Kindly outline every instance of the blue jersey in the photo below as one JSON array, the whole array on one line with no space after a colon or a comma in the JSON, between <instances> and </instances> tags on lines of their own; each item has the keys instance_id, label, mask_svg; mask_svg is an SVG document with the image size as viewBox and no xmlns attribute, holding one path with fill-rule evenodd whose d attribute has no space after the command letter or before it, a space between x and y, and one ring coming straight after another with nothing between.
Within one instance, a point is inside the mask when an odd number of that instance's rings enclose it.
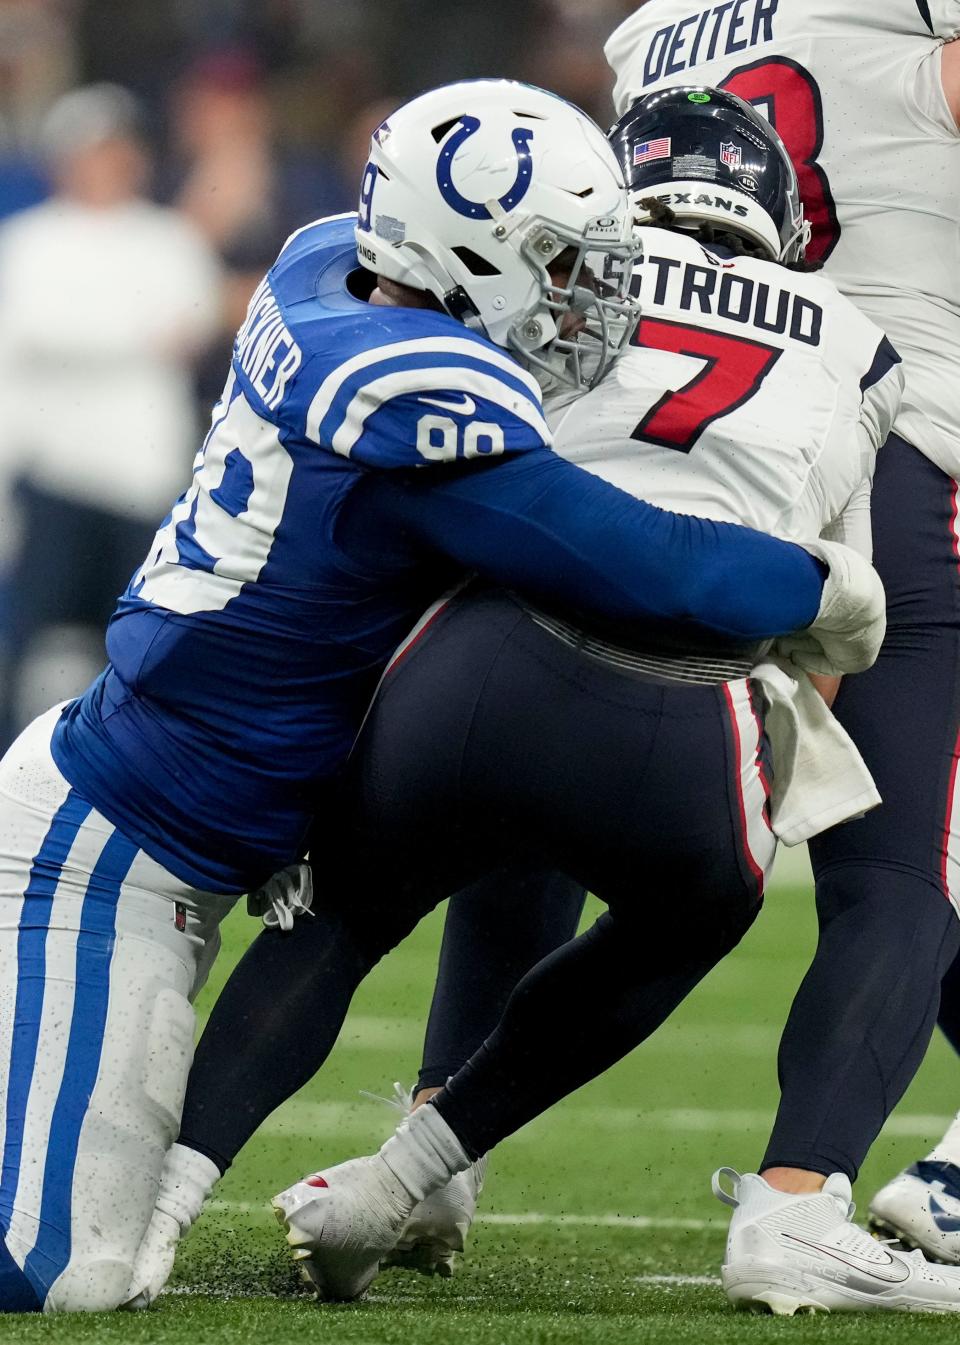
<instances>
[{"instance_id":1,"label":"blue jersey","mask_svg":"<svg viewBox=\"0 0 960 1345\"><path fill-rule=\"evenodd\" d=\"M230 373L188 488L161 527L143 567L132 580L107 631L108 668L83 697L67 708L54 734L53 753L62 772L87 799L171 872L197 887L223 892L247 891L299 854L319 786L344 760L384 662L450 575L436 554L370 537L361 551L346 549L336 530L348 499L374 474L438 473L472 460L506 458L550 445L537 384L510 356L441 312L372 306L351 293L348 278L357 272L353 216L320 221L293 235L256 293L235 343Z\"/></svg>"}]
</instances>

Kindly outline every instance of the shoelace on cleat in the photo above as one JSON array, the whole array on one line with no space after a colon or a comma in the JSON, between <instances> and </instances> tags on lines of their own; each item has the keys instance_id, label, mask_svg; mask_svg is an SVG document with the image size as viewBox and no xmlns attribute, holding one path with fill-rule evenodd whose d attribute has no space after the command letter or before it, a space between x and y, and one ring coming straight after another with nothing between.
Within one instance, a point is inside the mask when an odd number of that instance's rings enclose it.
<instances>
[{"instance_id":1,"label":"shoelace on cleat","mask_svg":"<svg viewBox=\"0 0 960 1345\"><path fill-rule=\"evenodd\" d=\"M405 1116L410 1114L413 1108L414 1090L405 1088L398 1080L393 1082L394 1097L390 1098L364 1089L359 1090L360 1095L370 1100L380 1103L400 1112Z\"/></svg>"}]
</instances>

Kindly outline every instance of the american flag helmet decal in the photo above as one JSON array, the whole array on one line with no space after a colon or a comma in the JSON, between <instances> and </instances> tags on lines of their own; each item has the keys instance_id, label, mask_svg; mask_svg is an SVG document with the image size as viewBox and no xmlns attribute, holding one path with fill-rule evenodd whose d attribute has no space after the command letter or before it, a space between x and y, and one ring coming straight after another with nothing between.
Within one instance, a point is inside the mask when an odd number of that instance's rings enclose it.
<instances>
[{"instance_id":1,"label":"american flag helmet decal","mask_svg":"<svg viewBox=\"0 0 960 1345\"><path fill-rule=\"evenodd\" d=\"M672 152L671 145L671 137L662 137L635 145L633 153L633 165L635 166L655 160L669 158Z\"/></svg>"}]
</instances>

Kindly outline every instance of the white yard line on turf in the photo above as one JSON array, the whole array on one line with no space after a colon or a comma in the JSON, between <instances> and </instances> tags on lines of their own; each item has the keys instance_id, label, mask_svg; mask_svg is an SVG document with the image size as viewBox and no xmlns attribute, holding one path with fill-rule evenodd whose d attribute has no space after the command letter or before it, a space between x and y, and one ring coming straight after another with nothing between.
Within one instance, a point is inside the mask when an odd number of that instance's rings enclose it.
<instances>
[{"instance_id":1,"label":"white yard line on turf","mask_svg":"<svg viewBox=\"0 0 960 1345\"><path fill-rule=\"evenodd\" d=\"M719 1286L722 1282L719 1276L671 1274L647 1274L633 1277L633 1282L648 1285L683 1286Z\"/></svg>"},{"instance_id":2,"label":"white yard line on turf","mask_svg":"<svg viewBox=\"0 0 960 1345\"><path fill-rule=\"evenodd\" d=\"M555 1214L543 1212L525 1212L515 1214L505 1213L477 1214L476 1223L494 1226L547 1226L618 1227L646 1229L697 1231L723 1227L726 1221L689 1218L646 1216L624 1216L613 1213L593 1215ZM248 1201L213 1199L207 1205L208 1210L230 1213L269 1213L267 1205Z\"/></svg>"},{"instance_id":3,"label":"white yard line on turf","mask_svg":"<svg viewBox=\"0 0 960 1345\"><path fill-rule=\"evenodd\" d=\"M476 1222L495 1226L564 1225L591 1227L620 1227L644 1229L699 1231L715 1227L719 1228L725 1226L725 1221L688 1218L647 1216L624 1216L616 1214L583 1215L555 1214L537 1212L526 1212L517 1214L477 1214Z\"/></svg>"},{"instance_id":4,"label":"white yard line on turf","mask_svg":"<svg viewBox=\"0 0 960 1345\"><path fill-rule=\"evenodd\" d=\"M570 1107L564 1109L565 1118L594 1129L621 1130L703 1133L728 1132L739 1133L767 1131L772 1121L773 1109L676 1108L643 1110L633 1107ZM289 1138L322 1140L331 1130L347 1128L379 1135L383 1128L381 1114L364 1102L317 1102L297 1098L265 1122L261 1133ZM944 1114L893 1114L885 1126L885 1135L935 1139L953 1119ZM512 1142L540 1142L540 1123L535 1122L517 1134ZM553 1124L552 1119L541 1124Z\"/></svg>"}]
</instances>

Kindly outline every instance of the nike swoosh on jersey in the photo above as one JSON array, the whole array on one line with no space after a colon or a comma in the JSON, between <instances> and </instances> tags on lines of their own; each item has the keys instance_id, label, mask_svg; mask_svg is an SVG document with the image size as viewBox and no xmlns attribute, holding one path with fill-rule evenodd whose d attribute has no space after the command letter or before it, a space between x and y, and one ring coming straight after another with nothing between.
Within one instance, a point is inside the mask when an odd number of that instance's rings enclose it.
<instances>
[{"instance_id":1,"label":"nike swoosh on jersey","mask_svg":"<svg viewBox=\"0 0 960 1345\"><path fill-rule=\"evenodd\" d=\"M847 1265L852 1269L885 1283L902 1283L910 1277L910 1269L887 1254L889 1260L879 1263L867 1260L854 1253L821 1244L789 1234L782 1234L788 1240L829 1256Z\"/></svg>"},{"instance_id":2,"label":"nike swoosh on jersey","mask_svg":"<svg viewBox=\"0 0 960 1345\"><path fill-rule=\"evenodd\" d=\"M456 402L427 397L421 397L417 399L424 403L441 409L468 416L473 416L476 411L476 402L469 396L464 393L462 402Z\"/></svg>"},{"instance_id":3,"label":"nike swoosh on jersey","mask_svg":"<svg viewBox=\"0 0 960 1345\"><path fill-rule=\"evenodd\" d=\"M953 1233L960 1232L960 1217L951 1214L940 1205L935 1196L931 1195L929 1199L929 1209L934 1222L939 1230L944 1233Z\"/></svg>"}]
</instances>

